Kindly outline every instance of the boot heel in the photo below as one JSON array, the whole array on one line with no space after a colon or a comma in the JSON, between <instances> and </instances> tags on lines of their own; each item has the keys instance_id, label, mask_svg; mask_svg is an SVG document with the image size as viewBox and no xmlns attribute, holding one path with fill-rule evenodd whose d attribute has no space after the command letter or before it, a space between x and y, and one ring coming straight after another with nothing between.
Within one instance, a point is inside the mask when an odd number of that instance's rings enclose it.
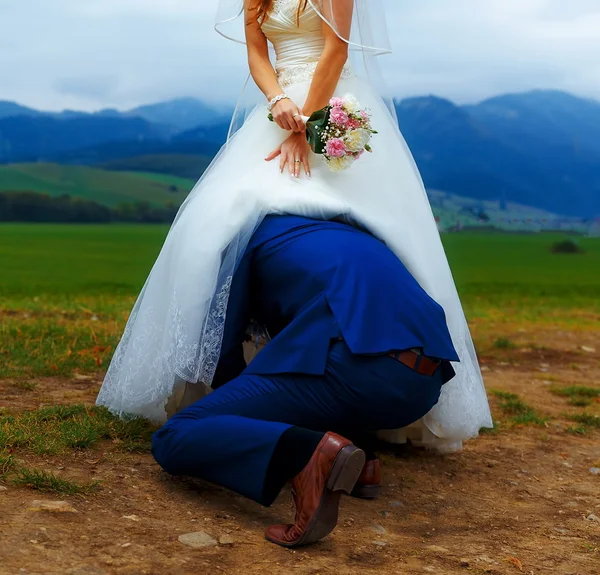
<instances>
[{"instance_id":1,"label":"boot heel","mask_svg":"<svg viewBox=\"0 0 600 575\"><path fill-rule=\"evenodd\" d=\"M357 484L353 490L351 494L353 497L361 499L377 499L380 495L381 491L381 487L378 485L361 485Z\"/></svg>"},{"instance_id":2,"label":"boot heel","mask_svg":"<svg viewBox=\"0 0 600 575\"><path fill-rule=\"evenodd\" d=\"M350 494L354 488L360 476L366 460L365 453L361 450L353 445L349 445L340 451L332 467L327 484L327 489L333 492L341 491Z\"/></svg>"}]
</instances>

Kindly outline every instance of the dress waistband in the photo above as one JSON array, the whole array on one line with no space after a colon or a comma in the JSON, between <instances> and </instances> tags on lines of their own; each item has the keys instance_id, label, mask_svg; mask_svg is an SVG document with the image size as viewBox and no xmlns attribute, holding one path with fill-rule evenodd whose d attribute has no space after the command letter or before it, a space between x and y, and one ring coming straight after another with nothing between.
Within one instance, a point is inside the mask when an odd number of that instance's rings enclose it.
<instances>
[{"instance_id":1,"label":"dress waistband","mask_svg":"<svg viewBox=\"0 0 600 575\"><path fill-rule=\"evenodd\" d=\"M294 84L302 83L311 81L318 65L318 61L286 67L285 68L277 69L277 77L281 88L284 89ZM354 71L349 63L346 63L341 74L341 79L345 79L355 77Z\"/></svg>"}]
</instances>

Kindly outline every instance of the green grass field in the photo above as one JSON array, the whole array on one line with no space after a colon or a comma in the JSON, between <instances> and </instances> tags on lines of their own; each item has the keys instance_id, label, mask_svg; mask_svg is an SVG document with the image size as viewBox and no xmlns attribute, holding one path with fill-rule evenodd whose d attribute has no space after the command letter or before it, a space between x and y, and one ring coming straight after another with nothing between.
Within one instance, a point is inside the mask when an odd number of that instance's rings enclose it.
<instances>
[{"instance_id":1,"label":"green grass field","mask_svg":"<svg viewBox=\"0 0 600 575\"><path fill-rule=\"evenodd\" d=\"M583 251L583 254L553 254L550 247L556 242L565 239L566 235L541 233L527 235L513 234L468 232L470 233L446 234L442 237L461 295L469 299L473 297L489 297L491 302L496 297L521 297L554 298L557 304L571 306L600 297L600 238L576 238Z\"/></svg>"},{"instance_id":2,"label":"green grass field","mask_svg":"<svg viewBox=\"0 0 600 575\"><path fill-rule=\"evenodd\" d=\"M107 296L117 298L121 296L132 296L139 291L168 231L168 226L115 224L111 225L65 225L5 224L0 226L0 267L3 271L0 281L0 295L26 300L36 296L76 301L79 297Z\"/></svg>"},{"instance_id":3,"label":"green grass field","mask_svg":"<svg viewBox=\"0 0 600 575\"><path fill-rule=\"evenodd\" d=\"M168 230L167 226L103 225L42 225L4 224L0 229L0 376L25 377L35 374L67 374L77 370L90 371L105 369L123 328L129 311L158 253ZM500 324L521 325L532 322L592 329L597 326L600 313L600 239L582 237L579 241L585 253L574 255L555 255L550 252L551 244L564 237L550 234L526 235L464 233L444 235L443 240L468 317L473 322L498 329Z\"/></svg>"},{"instance_id":4,"label":"green grass field","mask_svg":"<svg viewBox=\"0 0 600 575\"><path fill-rule=\"evenodd\" d=\"M173 176L140 172L115 172L80 166L66 166L41 163L37 164L14 164L0 167L0 191L29 191L58 196L65 194L75 197L79 197L112 207L122 203L132 203L142 201L162 205L169 202L179 205L185 198L195 183L194 181ZM169 190L173 185L177 188L176 192Z\"/></svg>"},{"instance_id":5,"label":"green grass field","mask_svg":"<svg viewBox=\"0 0 600 575\"><path fill-rule=\"evenodd\" d=\"M2 224L0 230L0 296L25 299L36 296L47 296L76 299L82 296L131 296L137 293L159 251L169 226L157 225L72 225ZM550 298L567 307L578 306L600 297L600 238L583 238L577 239L585 253L576 255L552 254L549 247L564 236L557 234L518 235L468 232L459 234L444 234L442 238L461 295L467 300L487 299L491 304L497 299L520 297Z\"/></svg>"}]
</instances>

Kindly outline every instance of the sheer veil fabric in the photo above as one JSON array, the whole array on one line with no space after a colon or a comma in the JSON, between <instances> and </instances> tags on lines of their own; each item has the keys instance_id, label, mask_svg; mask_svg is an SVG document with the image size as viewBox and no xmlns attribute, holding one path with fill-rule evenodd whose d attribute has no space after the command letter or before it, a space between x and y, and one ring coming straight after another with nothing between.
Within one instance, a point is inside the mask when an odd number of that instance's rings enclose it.
<instances>
[{"instance_id":1,"label":"sheer veil fabric","mask_svg":"<svg viewBox=\"0 0 600 575\"><path fill-rule=\"evenodd\" d=\"M317 155L311 158L312 179L296 179L280 173L278 164L264 162L264 157L286 137L279 128L267 120L263 103L248 110L240 103L229 139L182 206L133 309L122 338L116 350L97 401L119 415L140 415L162 423L167 417L168 404L185 389L208 391L218 362L232 276L254 231L267 213L287 213L325 219L336 217L367 229L392 249L423 287L444 308L452 337L461 361L454 366L458 375L445 386L439 403L421 420L408 429L380 432L386 440L401 442L409 438L440 451L458 450L464 440L477 436L480 428L492 426L488 403L473 343L421 178L382 88L376 57L390 51L384 14L378 0L311 0L298 20L298 0L275 0L273 12L262 27L274 50L274 65L283 88L300 107L306 99L322 47L319 38L325 23L349 44L354 56L342 75L335 95L353 94L364 107L370 108L378 134L373 141L374 154L365 155L346 172L332 174ZM221 0L216 29L225 37L243 43L243 0Z\"/></svg>"}]
</instances>

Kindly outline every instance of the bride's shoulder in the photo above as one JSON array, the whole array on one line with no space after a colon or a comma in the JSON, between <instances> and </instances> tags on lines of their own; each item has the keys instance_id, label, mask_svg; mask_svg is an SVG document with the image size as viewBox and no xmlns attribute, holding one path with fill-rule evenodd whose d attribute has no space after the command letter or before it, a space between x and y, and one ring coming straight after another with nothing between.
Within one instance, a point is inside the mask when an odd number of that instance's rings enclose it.
<instances>
[{"instance_id":1,"label":"bride's shoulder","mask_svg":"<svg viewBox=\"0 0 600 575\"><path fill-rule=\"evenodd\" d=\"M247 11L248 10L272 13L270 12L279 12L288 8L297 8L301 5L301 0L272 0L269 2L265 2L265 0L244 0L244 5ZM302 3L305 8L310 4L307 0L302 0ZM315 4L319 4L320 0L315 0Z\"/></svg>"},{"instance_id":2,"label":"bride's shoulder","mask_svg":"<svg viewBox=\"0 0 600 575\"><path fill-rule=\"evenodd\" d=\"M261 6L265 3L261 0L243 0L244 10L247 12L255 12L261 8Z\"/></svg>"}]
</instances>

